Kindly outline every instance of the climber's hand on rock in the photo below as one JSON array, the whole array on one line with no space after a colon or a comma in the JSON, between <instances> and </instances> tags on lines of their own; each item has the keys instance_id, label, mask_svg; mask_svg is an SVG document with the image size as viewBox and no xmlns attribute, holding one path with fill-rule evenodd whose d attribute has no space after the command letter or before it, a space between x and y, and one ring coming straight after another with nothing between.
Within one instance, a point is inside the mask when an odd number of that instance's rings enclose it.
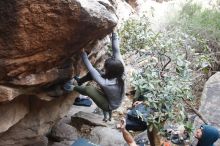
<instances>
[{"instance_id":1,"label":"climber's hand on rock","mask_svg":"<svg viewBox=\"0 0 220 146\"><path fill-rule=\"evenodd\" d=\"M118 28L117 27L116 25L115 27L114 27L112 32L115 33L116 33Z\"/></svg>"},{"instance_id":2,"label":"climber's hand on rock","mask_svg":"<svg viewBox=\"0 0 220 146\"><path fill-rule=\"evenodd\" d=\"M85 52L85 49L83 47L80 51L81 53Z\"/></svg>"}]
</instances>

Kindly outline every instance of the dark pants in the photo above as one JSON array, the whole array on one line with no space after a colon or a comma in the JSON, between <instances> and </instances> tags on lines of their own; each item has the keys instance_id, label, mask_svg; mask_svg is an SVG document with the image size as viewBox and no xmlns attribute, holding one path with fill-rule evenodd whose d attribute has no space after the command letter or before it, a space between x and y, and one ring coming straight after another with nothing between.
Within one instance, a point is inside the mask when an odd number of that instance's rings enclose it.
<instances>
[{"instance_id":1,"label":"dark pants","mask_svg":"<svg viewBox=\"0 0 220 146\"><path fill-rule=\"evenodd\" d=\"M103 92L92 86L80 86L84 83L88 81L94 80L93 79L89 71L86 75L81 78L76 78L77 81L79 86L75 86L74 89L76 91L83 95L87 95L88 96L95 102L97 106L103 110L104 118L104 120L107 120L107 113L109 113L109 119L110 121L112 116L112 112L109 108L109 103L107 98L104 94ZM104 77L104 73L99 70L98 70L102 77Z\"/></svg>"},{"instance_id":2,"label":"dark pants","mask_svg":"<svg viewBox=\"0 0 220 146\"><path fill-rule=\"evenodd\" d=\"M96 104L99 107L104 111L110 111L109 108L109 103L107 99L102 92L95 88L96 87L90 86L75 86L74 89L76 91L83 95L89 96Z\"/></svg>"}]
</instances>

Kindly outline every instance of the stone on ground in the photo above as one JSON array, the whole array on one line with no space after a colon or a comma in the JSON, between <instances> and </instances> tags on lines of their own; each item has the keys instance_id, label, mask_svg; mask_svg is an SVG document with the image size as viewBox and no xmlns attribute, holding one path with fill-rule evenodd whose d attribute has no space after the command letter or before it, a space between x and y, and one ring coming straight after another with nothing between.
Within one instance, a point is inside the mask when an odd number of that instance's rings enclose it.
<instances>
[{"instance_id":1,"label":"stone on ground","mask_svg":"<svg viewBox=\"0 0 220 146\"><path fill-rule=\"evenodd\" d=\"M55 125L54 125L51 130L49 137L53 139L53 140L58 142L67 140L68 141L73 141L77 139L78 137L77 131L76 128L73 127L65 123L59 123Z\"/></svg>"},{"instance_id":2,"label":"stone on ground","mask_svg":"<svg viewBox=\"0 0 220 146\"><path fill-rule=\"evenodd\" d=\"M90 137L89 139L94 143L98 144L102 146L124 146L125 144L125 140L123 138L122 134L119 130L108 127L95 127L91 132Z\"/></svg>"},{"instance_id":3,"label":"stone on ground","mask_svg":"<svg viewBox=\"0 0 220 146\"><path fill-rule=\"evenodd\" d=\"M83 124L91 126L101 126L105 127L106 125L102 120L103 118L104 117L96 114L83 112L84 111L81 111L77 113L71 117L71 125L72 125L78 129L80 129Z\"/></svg>"}]
</instances>

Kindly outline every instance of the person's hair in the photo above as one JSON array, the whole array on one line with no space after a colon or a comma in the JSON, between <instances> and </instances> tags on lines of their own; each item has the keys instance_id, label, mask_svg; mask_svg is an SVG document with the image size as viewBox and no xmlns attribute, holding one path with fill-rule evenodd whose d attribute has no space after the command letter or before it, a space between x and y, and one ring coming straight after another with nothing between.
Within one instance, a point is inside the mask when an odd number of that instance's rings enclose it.
<instances>
[{"instance_id":1,"label":"person's hair","mask_svg":"<svg viewBox=\"0 0 220 146\"><path fill-rule=\"evenodd\" d=\"M121 61L112 57L113 58L108 58L105 62L104 66L105 70L105 77L109 79L117 78L121 78L123 75L124 71L124 67Z\"/></svg>"},{"instance_id":2,"label":"person's hair","mask_svg":"<svg viewBox=\"0 0 220 146\"><path fill-rule=\"evenodd\" d=\"M122 77L124 73L124 66L121 61L113 57L109 58L105 61L104 67L105 69L105 78L111 79L116 78L117 78L118 83L121 85L122 89L122 91L121 89L123 95L124 90L124 79L123 81Z\"/></svg>"}]
</instances>

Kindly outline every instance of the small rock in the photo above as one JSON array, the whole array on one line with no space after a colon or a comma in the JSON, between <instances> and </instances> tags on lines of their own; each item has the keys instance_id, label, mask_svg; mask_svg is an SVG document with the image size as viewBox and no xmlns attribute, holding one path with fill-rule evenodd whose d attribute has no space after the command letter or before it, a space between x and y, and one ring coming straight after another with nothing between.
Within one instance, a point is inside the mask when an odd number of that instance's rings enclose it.
<instances>
[{"instance_id":1,"label":"small rock","mask_svg":"<svg viewBox=\"0 0 220 146\"><path fill-rule=\"evenodd\" d=\"M72 125L78 129L81 129L81 127L83 124L93 126L101 126L106 127L106 124L102 121L103 117L99 115L91 113L88 113L81 111L77 113L71 117L71 125Z\"/></svg>"},{"instance_id":2,"label":"small rock","mask_svg":"<svg viewBox=\"0 0 220 146\"><path fill-rule=\"evenodd\" d=\"M88 125L82 124L80 131L81 133L85 133L89 134L91 131L92 127Z\"/></svg>"},{"instance_id":3,"label":"small rock","mask_svg":"<svg viewBox=\"0 0 220 146\"><path fill-rule=\"evenodd\" d=\"M63 123L59 123L59 124L54 125L49 136L49 138L53 140L54 141L58 142L66 140L71 141L76 140L78 136L77 131L75 128L67 124Z\"/></svg>"},{"instance_id":4,"label":"small rock","mask_svg":"<svg viewBox=\"0 0 220 146\"><path fill-rule=\"evenodd\" d=\"M124 146L126 142L125 141L123 137L121 132L119 132L119 130L114 129L107 127L96 127L91 131L90 138L89 136L90 141L94 143L99 144L102 146Z\"/></svg>"}]
</instances>

